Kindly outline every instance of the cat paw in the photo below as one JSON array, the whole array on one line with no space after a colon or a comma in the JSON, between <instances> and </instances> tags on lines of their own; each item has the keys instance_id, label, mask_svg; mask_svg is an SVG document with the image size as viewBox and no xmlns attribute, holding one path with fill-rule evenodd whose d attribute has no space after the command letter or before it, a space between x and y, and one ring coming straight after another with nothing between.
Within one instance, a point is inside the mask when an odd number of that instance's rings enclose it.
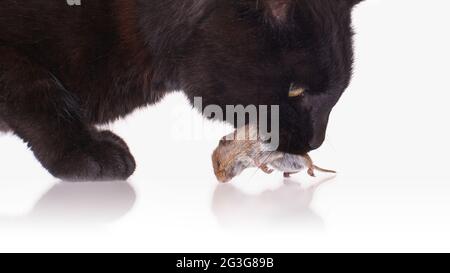
<instances>
[{"instance_id":1,"label":"cat paw","mask_svg":"<svg viewBox=\"0 0 450 273\"><path fill-rule=\"evenodd\" d=\"M129 148L126 142L120 137L112 132L108 130L103 130L105 131L99 131L97 134L97 138L101 140L111 141L112 142L117 144L122 147L128 151L129 151Z\"/></svg>"},{"instance_id":2,"label":"cat paw","mask_svg":"<svg viewBox=\"0 0 450 273\"><path fill-rule=\"evenodd\" d=\"M124 180L131 176L134 172L136 167L136 163L125 142L119 137L108 131L102 131L95 135L91 142L86 145L81 146L62 156L59 161L48 168L51 174L58 178L69 181L99 181Z\"/></svg>"}]
</instances>

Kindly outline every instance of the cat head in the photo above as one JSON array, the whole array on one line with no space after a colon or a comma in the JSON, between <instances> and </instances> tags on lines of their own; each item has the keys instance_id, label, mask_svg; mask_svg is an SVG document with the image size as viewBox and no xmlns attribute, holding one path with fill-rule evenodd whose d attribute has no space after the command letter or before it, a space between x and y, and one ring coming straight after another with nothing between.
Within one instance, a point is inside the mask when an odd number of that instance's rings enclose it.
<instances>
[{"instance_id":1,"label":"cat head","mask_svg":"<svg viewBox=\"0 0 450 273\"><path fill-rule=\"evenodd\" d=\"M213 1L214 3L196 24L195 28L179 55L182 61L179 73L182 88L186 91L190 98L202 97L204 106L212 104L220 106L226 111L226 105L279 105L280 143L279 150L284 152L304 154L321 146L324 140L330 113L349 84L352 72L353 56L351 13L354 6L361 1L351 0L250 0L222 1Z\"/></svg>"}]
</instances>

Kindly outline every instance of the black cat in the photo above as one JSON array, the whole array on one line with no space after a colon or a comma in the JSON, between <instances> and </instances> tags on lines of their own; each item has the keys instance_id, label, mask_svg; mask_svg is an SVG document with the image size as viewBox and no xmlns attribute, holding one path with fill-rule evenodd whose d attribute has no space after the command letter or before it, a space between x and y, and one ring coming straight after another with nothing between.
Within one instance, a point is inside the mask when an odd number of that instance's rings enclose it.
<instances>
[{"instance_id":1,"label":"black cat","mask_svg":"<svg viewBox=\"0 0 450 273\"><path fill-rule=\"evenodd\" d=\"M280 151L302 154L319 147L324 139L329 114L350 81L353 59L351 17L351 10L358 0L95 0L81 0L81 6L71 6L67 0L0 0L0 124L3 130L11 130L25 141L45 168L56 177L72 180L126 179L135 171L135 162L126 144L121 138L110 132L97 130L94 125L109 122L131 113L134 109L155 103L169 91L183 90L192 101L194 97L202 97L204 105L280 105ZM307 90L301 97L289 98L289 89L300 87Z\"/></svg>"}]
</instances>

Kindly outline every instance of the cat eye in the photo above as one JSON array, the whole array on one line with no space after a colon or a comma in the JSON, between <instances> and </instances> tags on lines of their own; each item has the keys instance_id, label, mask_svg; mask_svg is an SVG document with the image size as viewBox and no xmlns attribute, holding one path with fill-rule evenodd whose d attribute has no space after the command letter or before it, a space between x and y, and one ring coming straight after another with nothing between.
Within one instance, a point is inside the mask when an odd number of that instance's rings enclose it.
<instances>
[{"instance_id":1,"label":"cat eye","mask_svg":"<svg viewBox=\"0 0 450 273\"><path fill-rule=\"evenodd\" d=\"M305 94L306 90L306 88L302 87L296 87L292 84L289 91L289 96L290 98L299 97Z\"/></svg>"}]
</instances>

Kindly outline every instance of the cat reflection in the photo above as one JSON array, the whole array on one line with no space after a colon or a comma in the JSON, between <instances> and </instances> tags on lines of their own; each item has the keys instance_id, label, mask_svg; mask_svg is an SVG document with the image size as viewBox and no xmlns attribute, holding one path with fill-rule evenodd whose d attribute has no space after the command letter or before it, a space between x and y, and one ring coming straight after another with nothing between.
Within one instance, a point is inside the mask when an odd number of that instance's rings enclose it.
<instances>
[{"instance_id":1,"label":"cat reflection","mask_svg":"<svg viewBox=\"0 0 450 273\"><path fill-rule=\"evenodd\" d=\"M76 183L68 183L62 182L56 184L41 197L30 212L22 216L0 216L0 223L3 225L11 225L46 224L66 226L69 225L96 225L109 223L119 219L125 215L133 208L136 198L136 194L132 186L128 182Z\"/></svg>"}]
</instances>

